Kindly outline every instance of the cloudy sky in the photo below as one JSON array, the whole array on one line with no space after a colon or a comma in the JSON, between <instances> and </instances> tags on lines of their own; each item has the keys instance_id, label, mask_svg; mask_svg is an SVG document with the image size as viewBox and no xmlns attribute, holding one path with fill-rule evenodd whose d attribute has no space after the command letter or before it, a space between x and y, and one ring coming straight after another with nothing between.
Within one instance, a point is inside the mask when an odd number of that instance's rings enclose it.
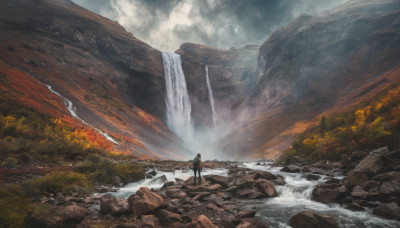
<instances>
[{"instance_id":1,"label":"cloudy sky","mask_svg":"<svg viewBox=\"0 0 400 228\"><path fill-rule=\"evenodd\" d=\"M347 0L72 0L77 4L119 23L135 36L141 40L163 51L174 51L184 42L198 43L220 48L242 47L248 44L262 44L274 30L289 23L292 19L303 13L314 15L334 7Z\"/></svg>"}]
</instances>

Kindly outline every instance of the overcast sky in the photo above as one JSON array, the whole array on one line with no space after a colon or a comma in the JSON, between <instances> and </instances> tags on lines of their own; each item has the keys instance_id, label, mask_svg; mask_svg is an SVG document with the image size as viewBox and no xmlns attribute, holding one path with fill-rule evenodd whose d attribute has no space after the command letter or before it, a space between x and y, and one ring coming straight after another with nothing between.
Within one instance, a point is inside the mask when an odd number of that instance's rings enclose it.
<instances>
[{"instance_id":1,"label":"overcast sky","mask_svg":"<svg viewBox=\"0 0 400 228\"><path fill-rule=\"evenodd\" d=\"M303 13L312 15L333 8L347 0L72 0L77 4L112 20L117 21L136 37L158 49L165 51L175 51L182 43L189 42L198 43L220 48L241 47L250 44L261 45L275 29L286 24L293 19Z\"/></svg>"}]
</instances>

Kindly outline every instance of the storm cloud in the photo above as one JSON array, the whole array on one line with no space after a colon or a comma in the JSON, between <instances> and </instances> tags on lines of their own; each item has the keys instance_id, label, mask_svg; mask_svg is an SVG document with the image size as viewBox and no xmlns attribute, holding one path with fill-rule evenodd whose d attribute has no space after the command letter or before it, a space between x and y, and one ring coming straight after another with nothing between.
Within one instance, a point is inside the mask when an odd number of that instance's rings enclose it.
<instances>
[{"instance_id":1,"label":"storm cloud","mask_svg":"<svg viewBox=\"0 0 400 228\"><path fill-rule=\"evenodd\" d=\"M137 38L163 51L175 51L183 42L190 42L208 45L214 47L228 49L232 47L240 47L250 44L261 45L274 30L289 23L293 19L303 13L314 15L324 10L328 10L346 1L344 0L249 0L243 1L219 0L103 0L72 0L77 4L119 23L123 26Z\"/></svg>"}]
</instances>

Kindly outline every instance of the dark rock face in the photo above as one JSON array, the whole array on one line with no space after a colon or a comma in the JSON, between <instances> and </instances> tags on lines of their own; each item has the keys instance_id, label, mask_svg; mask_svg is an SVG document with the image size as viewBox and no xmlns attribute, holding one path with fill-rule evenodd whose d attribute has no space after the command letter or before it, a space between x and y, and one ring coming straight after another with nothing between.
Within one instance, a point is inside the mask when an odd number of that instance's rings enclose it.
<instances>
[{"instance_id":1,"label":"dark rock face","mask_svg":"<svg viewBox=\"0 0 400 228\"><path fill-rule=\"evenodd\" d=\"M374 94L398 80L394 77L387 77L386 72L391 71L395 74L399 61L400 52L397 47L400 40L399 30L400 26L397 22L400 12L400 2L395 0L381 2L367 3L363 1L351 0L329 12L316 16L302 15L286 26L275 31L259 49L257 77L257 83L252 95L252 103L256 104L261 117L249 123L246 129L227 136L227 140L231 137L241 135L239 143L233 145L228 143L223 146L226 151L255 151L260 157L273 158L292 143L297 134L303 132L308 126L302 127L298 124L301 120L305 125L314 118L328 109L333 110L339 110L347 105L355 103L366 97ZM382 42L383 37L390 37L386 42ZM254 133L249 138L249 132Z\"/></svg>"},{"instance_id":2,"label":"dark rock face","mask_svg":"<svg viewBox=\"0 0 400 228\"><path fill-rule=\"evenodd\" d=\"M318 214L311 211L302 211L291 218L289 222L291 227L296 228L312 227L317 228L337 228L338 226L335 220L330 216Z\"/></svg>"},{"instance_id":3,"label":"dark rock face","mask_svg":"<svg viewBox=\"0 0 400 228\"><path fill-rule=\"evenodd\" d=\"M204 124L211 125L211 109L206 81L206 77L205 66L208 65L209 77L214 96L216 111L221 114L218 118L222 120L227 117L226 110L231 110L232 106L239 103L249 95L254 83L254 76L256 69L256 61L258 50L258 46L248 46L237 49L224 50L197 44L189 43L185 43L175 52L181 55L182 61L182 65L186 80L190 99L192 103L192 116L196 125Z\"/></svg>"}]
</instances>

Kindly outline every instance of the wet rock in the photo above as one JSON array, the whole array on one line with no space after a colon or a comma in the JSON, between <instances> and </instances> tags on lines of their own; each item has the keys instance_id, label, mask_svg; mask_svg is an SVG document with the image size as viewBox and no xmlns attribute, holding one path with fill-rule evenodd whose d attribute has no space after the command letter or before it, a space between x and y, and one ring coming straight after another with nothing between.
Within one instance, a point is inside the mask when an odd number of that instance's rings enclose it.
<instances>
[{"instance_id":1,"label":"wet rock","mask_svg":"<svg viewBox=\"0 0 400 228\"><path fill-rule=\"evenodd\" d=\"M369 179L367 175L361 172L356 172L357 171L353 172L349 172L347 176L348 183L347 186L349 188L355 185L360 185L360 186L364 184L365 182L369 181Z\"/></svg>"},{"instance_id":2,"label":"wet rock","mask_svg":"<svg viewBox=\"0 0 400 228\"><path fill-rule=\"evenodd\" d=\"M100 205L100 209L102 214L110 214L114 216L119 216L128 212L129 208L129 205L127 201L126 200L119 197L113 197L110 199L106 199L102 201Z\"/></svg>"},{"instance_id":3,"label":"wet rock","mask_svg":"<svg viewBox=\"0 0 400 228\"><path fill-rule=\"evenodd\" d=\"M254 217L256 213L256 211L252 210L243 210L245 211L241 211L235 214L235 217L241 219Z\"/></svg>"},{"instance_id":4,"label":"wet rock","mask_svg":"<svg viewBox=\"0 0 400 228\"><path fill-rule=\"evenodd\" d=\"M383 172L388 168L384 165L390 160L386 157L389 155L388 149L387 147L383 147L372 151L364 158L360 161L358 165L354 168L354 172L359 172L364 173L370 177L371 177Z\"/></svg>"},{"instance_id":5,"label":"wet rock","mask_svg":"<svg viewBox=\"0 0 400 228\"><path fill-rule=\"evenodd\" d=\"M167 177L165 175L161 175L163 176L158 177L151 181L154 182L158 182L156 181L162 182L166 182L167 181Z\"/></svg>"},{"instance_id":6,"label":"wet rock","mask_svg":"<svg viewBox=\"0 0 400 228\"><path fill-rule=\"evenodd\" d=\"M159 195L153 192L149 189L146 187L141 187L136 193L136 194L131 195L128 199L129 208L131 212L133 212L134 215L139 216L145 214L154 212L155 210L160 208L166 206L165 200Z\"/></svg>"},{"instance_id":7,"label":"wet rock","mask_svg":"<svg viewBox=\"0 0 400 228\"><path fill-rule=\"evenodd\" d=\"M353 187L351 194L352 197L359 198L366 198L368 196L368 192L364 191L361 186L359 186L357 185Z\"/></svg>"},{"instance_id":8,"label":"wet rock","mask_svg":"<svg viewBox=\"0 0 400 228\"><path fill-rule=\"evenodd\" d=\"M400 221L400 208L395 202L388 204L382 204L377 207L373 210L373 213L379 216L389 219L394 219Z\"/></svg>"},{"instance_id":9,"label":"wet rock","mask_svg":"<svg viewBox=\"0 0 400 228\"><path fill-rule=\"evenodd\" d=\"M121 184L121 178L119 176L116 176L112 177L112 181L111 179L112 184L116 186L120 186Z\"/></svg>"},{"instance_id":10,"label":"wet rock","mask_svg":"<svg viewBox=\"0 0 400 228\"><path fill-rule=\"evenodd\" d=\"M347 209L358 211L363 211L364 209L363 207L358 204L354 202L352 203L351 204L347 206Z\"/></svg>"},{"instance_id":11,"label":"wet rock","mask_svg":"<svg viewBox=\"0 0 400 228\"><path fill-rule=\"evenodd\" d=\"M87 204L92 204L93 202L93 198L91 197L87 197L84 199L84 203Z\"/></svg>"},{"instance_id":12,"label":"wet rock","mask_svg":"<svg viewBox=\"0 0 400 228\"><path fill-rule=\"evenodd\" d=\"M158 218L153 215L142 215L141 218L142 226L145 227L149 227L154 228L159 227L159 226L158 222L159 224Z\"/></svg>"},{"instance_id":13,"label":"wet rock","mask_svg":"<svg viewBox=\"0 0 400 228\"><path fill-rule=\"evenodd\" d=\"M342 187L338 184L334 183L322 183L324 184L317 185L315 189L313 190L312 195L313 200L318 201L316 202L328 203L335 202L335 201L340 194L340 192L339 188Z\"/></svg>"},{"instance_id":14,"label":"wet rock","mask_svg":"<svg viewBox=\"0 0 400 228\"><path fill-rule=\"evenodd\" d=\"M278 192L276 190L274 185L270 182L266 180L260 179L256 182L258 188L260 191L262 193L268 196L269 197L274 197L278 196Z\"/></svg>"},{"instance_id":15,"label":"wet rock","mask_svg":"<svg viewBox=\"0 0 400 228\"><path fill-rule=\"evenodd\" d=\"M380 185L378 192L381 194L389 195L398 192L396 191L400 191L400 187L398 183L394 182L385 182Z\"/></svg>"},{"instance_id":16,"label":"wet rock","mask_svg":"<svg viewBox=\"0 0 400 228\"><path fill-rule=\"evenodd\" d=\"M302 211L292 217L289 221L290 226L294 228L303 228L307 227L320 228L338 228L338 226L335 220L330 216L318 214L311 211Z\"/></svg>"},{"instance_id":17,"label":"wet rock","mask_svg":"<svg viewBox=\"0 0 400 228\"><path fill-rule=\"evenodd\" d=\"M182 217L178 214L168 211L164 209L160 209L158 212L158 218L161 223L168 226L178 221L179 222L183 222Z\"/></svg>"},{"instance_id":18,"label":"wet rock","mask_svg":"<svg viewBox=\"0 0 400 228\"><path fill-rule=\"evenodd\" d=\"M257 199L264 198L267 196L253 189L241 189L237 191L235 195L240 198L253 199Z\"/></svg>"},{"instance_id":19,"label":"wet rock","mask_svg":"<svg viewBox=\"0 0 400 228\"><path fill-rule=\"evenodd\" d=\"M209 191L214 192L222 189L224 187L222 185L218 184L214 184L208 187Z\"/></svg>"},{"instance_id":20,"label":"wet rock","mask_svg":"<svg viewBox=\"0 0 400 228\"><path fill-rule=\"evenodd\" d=\"M304 176L307 180L312 181L319 180L321 177L319 175L313 174L305 174Z\"/></svg>"},{"instance_id":21,"label":"wet rock","mask_svg":"<svg viewBox=\"0 0 400 228\"><path fill-rule=\"evenodd\" d=\"M237 220L234 216L226 216L222 218L220 222L220 226L223 228L235 228L237 224L239 224L241 222L238 218Z\"/></svg>"},{"instance_id":22,"label":"wet rock","mask_svg":"<svg viewBox=\"0 0 400 228\"><path fill-rule=\"evenodd\" d=\"M225 210L221 208L220 208L214 204L212 203L208 203L206 207L208 209L214 210L217 211L222 212Z\"/></svg>"},{"instance_id":23,"label":"wet rock","mask_svg":"<svg viewBox=\"0 0 400 228\"><path fill-rule=\"evenodd\" d=\"M204 215L200 215L198 219L197 220L197 224L201 226L199 227L206 228L218 228L208 217Z\"/></svg>"},{"instance_id":24,"label":"wet rock","mask_svg":"<svg viewBox=\"0 0 400 228\"><path fill-rule=\"evenodd\" d=\"M280 171L284 172L295 173L301 172L301 168L298 166L294 165L291 165L283 167Z\"/></svg>"},{"instance_id":25,"label":"wet rock","mask_svg":"<svg viewBox=\"0 0 400 228\"><path fill-rule=\"evenodd\" d=\"M258 219L252 218L246 218L235 228L267 228L267 226L259 221Z\"/></svg>"},{"instance_id":26,"label":"wet rock","mask_svg":"<svg viewBox=\"0 0 400 228\"><path fill-rule=\"evenodd\" d=\"M211 193L207 192L203 192L198 194L194 197L193 196L193 200L203 201L205 198L211 195Z\"/></svg>"},{"instance_id":27,"label":"wet rock","mask_svg":"<svg viewBox=\"0 0 400 228\"><path fill-rule=\"evenodd\" d=\"M224 187L224 188L228 187L229 183L229 178L227 177L215 175L207 175L203 177L208 181L209 181L214 184L218 184Z\"/></svg>"},{"instance_id":28,"label":"wet rock","mask_svg":"<svg viewBox=\"0 0 400 228\"><path fill-rule=\"evenodd\" d=\"M145 174L149 174L153 176L156 176L157 174L156 170L153 170L148 172Z\"/></svg>"},{"instance_id":29,"label":"wet rock","mask_svg":"<svg viewBox=\"0 0 400 228\"><path fill-rule=\"evenodd\" d=\"M217 205L215 206L222 207L223 205L223 199L220 197L213 194L211 195L205 199L208 202L206 203L211 203Z\"/></svg>"}]
</instances>

